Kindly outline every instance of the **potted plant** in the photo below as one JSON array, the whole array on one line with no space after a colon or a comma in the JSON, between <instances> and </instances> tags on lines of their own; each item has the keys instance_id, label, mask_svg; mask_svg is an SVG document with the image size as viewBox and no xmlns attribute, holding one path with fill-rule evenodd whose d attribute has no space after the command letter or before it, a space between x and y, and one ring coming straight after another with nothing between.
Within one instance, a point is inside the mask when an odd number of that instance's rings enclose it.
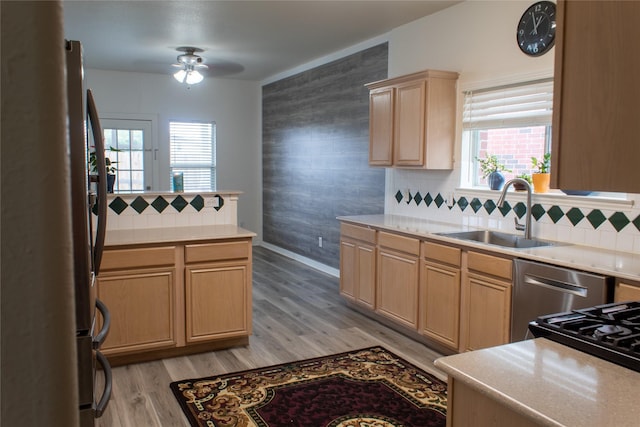
<instances>
[{"instance_id":1,"label":"potted plant","mask_svg":"<svg viewBox=\"0 0 640 427\"><path fill-rule=\"evenodd\" d=\"M481 169L482 177L487 179L487 181L491 190L501 190L505 182L505 178L501 172L511 172L511 170L506 168L504 164L499 161L497 155L487 155L487 157L483 159L476 157Z\"/></svg>"},{"instance_id":2,"label":"potted plant","mask_svg":"<svg viewBox=\"0 0 640 427\"><path fill-rule=\"evenodd\" d=\"M532 178L534 190L535 193L545 193L549 191L550 181L550 173L549 175L551 153L545 153L541 160L535 157L531 157L532 168L534 171L532 174Z\"/></svg>"},{"instance_id":3,"label":"potted plant","mask_svg":"<svg viewBox=\"0 0 640 427\"><path fill-rule=\"evenodd\" d=\"M524 180L530 185L532 185L532 180L530 175L525 173L522 173L516 177ZM521 182L514 182L513 185L515 190L518 191L522 191L526 190L526 189L525 185L520 183Z\"/></svg>"},{"instance_id":4,"label":"potted plant","mask_svg":"<svg viewBox=\"0 0 640 427\"><path fill-rule=\"evenodd\" d=\"M106 170L107 174L107 193L114 193L114 187L117 168L115 166L116 161L112 161L109 157L105 157ZM89 157L89 162L90 170L92 177L92 181L97 181L97 160L95 151L91 151ZM117 152L122 151L109 146L109 151Z\"/></svg>"}]
</instances>

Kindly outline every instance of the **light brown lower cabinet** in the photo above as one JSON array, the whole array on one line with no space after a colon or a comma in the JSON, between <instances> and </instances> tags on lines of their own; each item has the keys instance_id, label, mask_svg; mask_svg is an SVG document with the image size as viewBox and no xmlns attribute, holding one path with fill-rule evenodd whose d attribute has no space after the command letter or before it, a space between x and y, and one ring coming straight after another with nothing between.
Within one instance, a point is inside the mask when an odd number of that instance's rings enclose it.
<instances>
[{"instance_id":1,"label":"light brown lower cabinet","mask_svg":"<svg viewBox=\"0 0 640 427\"><path fill-rule=\"evenodd\" d=\"M362 305L372 310L375 308L376 264L376 231L366 227L361 227L349 224L341 224L340 254L340 294L349 300Z\"/></svg>"},{"instance_id":2,"label":"light brown lower cabinet","mask_svg":"<svg viewBox=\"0 0 640 427\"><path fill-rule=\"evenodd\" d=\"M616 281L615 285L614 302L635 301L640 301L640 283L627 280L620 279Z\"/></svg>"},{"instance_id":3,"label":"light brown lower cabinet","mask_svg":"<svg viewBox=\"0 0 640 427\"><path fill-rule=\"evenodd\" d=\"M97 282L97 297L105 303L111 313L111 327L102 348L104 354L110 357L146 354L176 355L192 346L219 342L226 339L245 337L251 334L251 285L252 279L251 238L199 244L178 244L170 246L131 247L122 249L108 249L104 252L100 275Z\"/></svg>"},{"instance_id":4,"label":"light brown lower cabinet","mask_svg":"<svg viewBox=\"0 0 640 427\"><path fill-rule=\"evenodd\" d=\"M460 352L475 350L509 343L510 335L512 272L512 260L481 253L470 251L467 254L467 268L463 271L462 280L461 310L460 317L461 324L460 329L461 336L460 345Z\"/></svg>"},{"instance_id":5,"label":"light brown lower cabinet","mask_svg":"<svg viewBox=\"0 0 640 427\"><path fill-rule=\"evenodd\" d=\"M380 231L378 235L377 280L376 294L377 303L376 312L396 322L414 330L418 329L418 294L419 256L420 240L412 238Z\"/></svg>"},{"instance_id":6,"label":"light brown lower cabinet","mask_svg":"<svg viewBox=\"0 0 640 427\"><path fill-rule=\"evenodd\" d=\"M493 427L498 426L521 427L537 427L541 425L536 423L511 409L496 400L456 379L449 377L448 386L448 390L447 427Z\"/></svg>"},{"instance_id":7,"label":"light brown lower cabinet","mask_svg":"<svg viewBox=\"0 0 640 427\"><path fill-rule=\"evenodd\" d=\"M187 245L185 249L185 290L186 312L186 341L192 343L232 337L249 335L251 331L251 266L249 261L251 257L251 246L245 242L236 243L235 242ZM217 262L210 262L211 258L221 260Z\"/></svg>"},{"instance_id":8,"label":"light brown lower cabinet","mask_svg":"<svg viewBox=\"0 0 640 427\"><path fill-rule=\"evenodd\" d=\"M431 242L422 242L422 256L420 278L419 313L420 317L419 328L420 333L456 351L459 346L460 287L461 269L461 249Z\"/></svg>"},{"instance_id":9,"label":"light brown lower cabinet","mask_svg":"<svg viewBox=\"0 0 640 427\"><path fill-rule=\"evenodd\" d=\"M506 257L479 252L454 245L443 244L435 241L424 241L408 236L380 230L376 232L366 227L343 223L341 231L340 275L340 293L347 300L358 303L401 326L417 332L430 341L455 351L461 352L506 344L510 339L512 272L512 260ZM375 293L371 285L373 276L376 284Z\"/></svg>"}]
</instances>

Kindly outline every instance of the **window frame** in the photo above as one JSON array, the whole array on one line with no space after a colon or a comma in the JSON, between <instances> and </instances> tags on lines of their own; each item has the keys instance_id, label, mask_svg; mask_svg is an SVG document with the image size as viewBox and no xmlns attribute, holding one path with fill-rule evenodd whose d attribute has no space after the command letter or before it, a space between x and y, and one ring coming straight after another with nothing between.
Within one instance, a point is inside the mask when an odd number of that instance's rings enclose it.
<instances>
[{"instance_id":1,"label":"window frame","mask_svg":"<svg viewBox=\"0 0 640 427\"><path fill-rule=\"evenodd\" d=\"M170 120L168 126L168 135L169 139L168 150L169 172L166 178L169 183L169 188L173 190L173 176L175 172L184 174L183 179L183 191L187 192L202 191L217 191L217 125L215 121L185 120ZM174 126L190 127L191 126L197 127L210 126L210 144L211 156L210 163L188 161L174 162L176 153L174 151L175 144L174 139L177 137L187 138L194 135L185 134L179 135L174 135ZM196 171L199 169L205 169L210 171L209 184L208 189L198 185L194 185L191 177L189 177L189 171ZM204 139L196 142L196 145L182 148L189 150L201 151L202 147L197 145L203 143ZM198 128L192 130L197 133Z\"/></svg>"}]
</instances>

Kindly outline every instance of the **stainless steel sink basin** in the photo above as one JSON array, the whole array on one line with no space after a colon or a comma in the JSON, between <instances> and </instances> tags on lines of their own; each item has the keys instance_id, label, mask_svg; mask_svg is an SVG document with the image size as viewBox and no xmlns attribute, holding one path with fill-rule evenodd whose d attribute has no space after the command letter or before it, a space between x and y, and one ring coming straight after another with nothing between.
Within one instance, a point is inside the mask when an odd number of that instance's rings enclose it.
<instances>
[{"instance_id":1,"label":"stainless steel sink basin","mask_svg":"<svg viewBox=\"0 0 640 427\"><path fill-rule=\"evenodd\" d=\"M478 242L493 245L517 249L550 246L556 245L552 242L534 239L528 239L524 237L506 233L486 230L475 230L473 231L442 233L437 233L440 235L458 239Z\"/></svg>"}]
</instances>

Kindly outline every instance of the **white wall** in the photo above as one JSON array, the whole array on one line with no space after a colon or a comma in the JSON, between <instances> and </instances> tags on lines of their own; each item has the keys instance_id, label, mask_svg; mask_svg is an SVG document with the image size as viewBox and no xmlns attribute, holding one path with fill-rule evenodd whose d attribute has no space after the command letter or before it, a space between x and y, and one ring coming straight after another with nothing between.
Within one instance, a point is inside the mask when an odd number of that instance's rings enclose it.
<instances>
[{"instance_id":1,"label":"white wall","mask_svg":"<svg viewBox=\"0 0 640 427\"><path fill-rule=\"evenodd\" d=\"M169 120L215 121L217 126L217 186L219 190L242 191L238 204L238 225L258 233L257 242L261 241L262 224L261 167L261 90L260 83L229 79L206 78L202 83L189 87L176 82L170 74L163 75L87 69L87 86L93 90L100 116L150 116L156 119L157 134L156 139L160 152L160 176L168 176L169 154ZM168 180L161 180L162 186L158 189L168 191Z\"/></svg>"},{"instance_id":2,"label":"white wall","mask_svg":"<svg viewBox=\"0 0 640 427\"><path fill-rule=\"evenodd\" d=\"M456 145L454 151L454 171L418 172L420 180L428 180L431 187L440 191L451 191L459 185L461 158L462 91L471 88L481 88L553 75L555 49L540 57L529 57L521 52L516 43L516 26L522 14L530 4L529 0L521 1L512 0L508 1L467 1L435 14L397 28L390 32L389 77L394 77L426 69L441 69L460 73L458 84L458 112ZM412 172L390 169L387 173L387 190L395 192L397 181L416 175ZM392 197L387 197L386 201L394 201Z\"/></svg>"},{"instance_id":3,"label":"white wall","mask_svg":"<svg viewBox=\"0 0 640 427\"><path fill-rule=\"evenodd\" d=\"M440 69L460 72L458 87L458 123L453 171L419 171L387 169L385 196L385 213L437 219L460 221L467 224L493 228L502 228L513 233L513 213L504 218L497 210L488 215L482 211L475 213L468 208L462 215L459 209L450 210L396 202L394 195L399 190L434 194L465 196L469 201L476 196L482 201L489 199L496 200L498 196L489 192L466 192L459 190L461 155L462 91L552 76L553 72L555 48L540 57L529 57L521 52L516 43L516 26L522 14L530 5L530 1L471 1L464 2L438 13L394 29L389 34L389 76L393 77L427 69ZM619 232L607 221L595 230L585 219L574 227L565 216L555 223L546 216L534 222L533 234L538 237L625 251L640 251L640 233L631 223ZM550 199L534 194L534 203L540 203L547 208L557 204L565 212L572 207L578 207L586 214L592 209L600 209L607 218L615 212L623 212L631 221L640 215L640 195L628 195L635 205L631 203L614 204L571 198ZM523 198L517 195L507 198L516 202Z\"/></svg>"}]
</instances>

